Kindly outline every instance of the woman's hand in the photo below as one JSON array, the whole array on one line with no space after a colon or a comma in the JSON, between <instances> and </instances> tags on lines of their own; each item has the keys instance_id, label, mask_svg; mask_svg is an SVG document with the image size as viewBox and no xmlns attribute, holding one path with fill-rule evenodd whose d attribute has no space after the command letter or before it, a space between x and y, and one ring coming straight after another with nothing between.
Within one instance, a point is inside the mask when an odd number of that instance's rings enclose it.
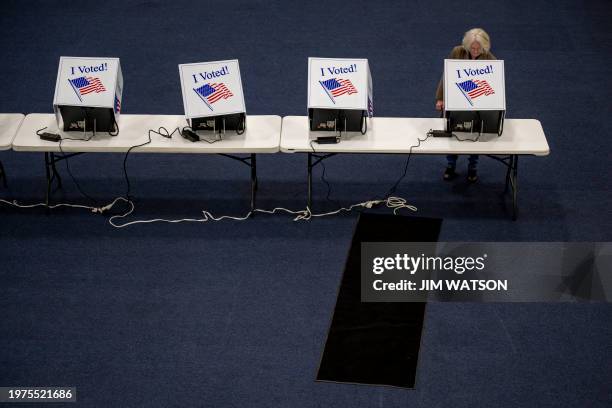
<instances>
[{"instance_id":1,"label":"woman's hand","mask_svg":"<svg viewBox=\"0 0 612 408\"><path fill-rule=\"evenodd\" d=\"M436 110L441 111L444 109L444 101L442 100L437 100L436 103Z\"/></svg>"}]
</instances>

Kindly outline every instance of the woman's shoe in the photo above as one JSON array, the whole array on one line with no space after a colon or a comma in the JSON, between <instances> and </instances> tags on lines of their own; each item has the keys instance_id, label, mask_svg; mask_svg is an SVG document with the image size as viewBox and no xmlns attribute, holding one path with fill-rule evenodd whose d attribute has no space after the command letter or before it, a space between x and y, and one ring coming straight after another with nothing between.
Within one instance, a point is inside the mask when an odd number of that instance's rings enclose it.
<instances>
[{"instance_id":1,"label":"woman's shoe","mask_svg":"<svg viewBox=\"0 0 612 408\"><path fill-rule=\"evenodd\" d=\"M477 168L469 168L468 171L467 178L468 182L473 183L477 182L478 180Z\"/></svg>"},{"instance_id":2,"label":"woman's shoe","mask_svg":"<svg viewBox=\"0 0 612 408\"><path fill-rule=\"evenodd\" d=\"M457 174L455 171L455 167L449 167L451 166L447 167L443 175L443 179L447 181L449 181L455 178Z\"/></svg>"}]
</instances>

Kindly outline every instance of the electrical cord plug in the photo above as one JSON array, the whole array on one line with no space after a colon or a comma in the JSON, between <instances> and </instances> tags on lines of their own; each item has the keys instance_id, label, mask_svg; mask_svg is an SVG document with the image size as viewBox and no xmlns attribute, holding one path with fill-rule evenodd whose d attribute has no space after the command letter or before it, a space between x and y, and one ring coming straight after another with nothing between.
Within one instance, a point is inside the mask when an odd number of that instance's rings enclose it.
<instances>
[{"instance_id":1,"label":"electrical cord plug","mask_svg":"<svg viewBox=\"0 0 612 408\"><path fill-rule=\"evenodd\" d=\"M59 134L55 134L47 132L45 132L40 134L39 135L40 139L43 140L54 142L58 142L61 140L61 136Z\"/></svg>"}]
</instances>

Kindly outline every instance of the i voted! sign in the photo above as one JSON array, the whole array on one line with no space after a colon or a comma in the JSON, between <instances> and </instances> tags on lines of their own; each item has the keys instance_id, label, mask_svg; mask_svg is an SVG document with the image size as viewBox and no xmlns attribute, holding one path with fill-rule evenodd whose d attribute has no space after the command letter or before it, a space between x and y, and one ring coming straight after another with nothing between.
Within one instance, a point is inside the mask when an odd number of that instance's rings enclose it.
<instances>
[{"instance_id":1,"label":"i voted! sign","mask_svg":"<svg viewBox=\"0 0 612 408\"><path fill-rule=\"evenodd\" d=\"M67 57L61 56L60 60L54 96L54 108L57 112L57 106L74 106L112 108L116 118L120 114L123 86L123 80L119 58L97 58Z\"/></svg>"},{"instance_id":2,"label":"i voted! sign","mask_svg":"<svg viewBox=\"0 0 612 408\"><path fill-rule=\"evenodd\" d=\"M444 59L444 87L445 109L451 111L506 110L505 97L504 60L456 60Z\"/></svg>"},{"instance_id":3,"label":"i voted! sign","mask_svg":"<svg viewBox=\"0 0 612 408\"><path fill-rule=\"evenodd\" d=\"M189 119L241 113L246 113L238 60L219 61L185 64L179 64L181 87L186 118Z\"/></svg>"},{"instance_id":4,"label":"i voted! sign","mask_svg":"<svg viewBox=\"0 0 612 408\"><path fill-rule=\"evenodd\" d=\"M373 112L372 97L372 80L367 59L347 59L317 58L311 57L308 61L308 108L367 110L371 117Z\"/></svg>"}]
</instances>

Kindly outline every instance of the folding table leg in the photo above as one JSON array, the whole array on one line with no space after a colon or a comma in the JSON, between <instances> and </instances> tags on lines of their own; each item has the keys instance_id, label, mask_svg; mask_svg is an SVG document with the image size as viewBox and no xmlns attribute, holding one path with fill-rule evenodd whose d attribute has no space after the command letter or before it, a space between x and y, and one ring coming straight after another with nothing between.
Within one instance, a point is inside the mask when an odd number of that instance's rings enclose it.
<instances>
[{"instance_id":1,"label":"folding table leg","mask_svg":"<svg viewBox=\"0 0 612 408\"><path fill-rule=\"evenodd\" d=\"M62 189L62 180L55 163L60 160L56 158L54 153L51 153L50 157L51 159L50 161L52 173L52 179L56 179L57 181L57 185L58 189Z\"/></svg>"},{"instance_id":2,"label":"folding table leg","mask_svg":"<svg viewBox=\"0 0 612 408\"><path fill-rule=\"evenodd\" d=\"M334 156L338 153L315 154L308 152L308 189L307 206L310 211L312 211L312 194L313 190L312 173L313 168L323 161L330 157ZM314 157L314 162L312 161Z\"/></svg>"},{"instance_id":3,"label":"folding table leg","mask_svg":"<svg viewBox=\"0 0 612 408\"><path fill-rule=\"evenodd\" d=\"M52 181L51 174L50 154L49 152L45 152L45 160L46 182L46 191L45 202L48 213L50 203L51 185Z\"/></svg>"},{"instance_id":4,"label":"folding table leg","mask_svg":"<svg viewBox=\"0 0 612 408\"><path fill-rule=\"evenodd\" d=\"M312 166L313 168L312 161L312 154L308 152L308 175L307 179L308 185L307 208L311 210L312 210Z\"/></svg>"},{"instance_id":5,"label":"folding table leg","mask_svg":"<svg viewBox=\"0 0 612 408\"><path fill-rule=\"evenodd\" d=\"M256 192L258 188L257 169L256 154L252 153L248 156L236 156L231 154L221 153L217 154L240 162L250 167L251 173L251 199L250 201L251 211L255 210L256 206Z\"/></svg>"},{"instance_id":6,"label":"folding table leg","mask_svg":"<svg viewBox=\"0 0 612 408\"><path fill-rule=\"evenodd\" d=\"M507 166L507 170L506 174L505 183L504 193L507 193L509 188L511 172L513 158L511 155L509 163Z\"/></svg>"},{"instance_id":7,"label":"folding table leg","mask_svg":"<svg viewBox=\"0 0 612 408\"><path fill-rule=\"evenodd\" d=\"M256 192L258 187L256 159L256 154L251 154L250 160L251 174L251 212L256 208Z\"/></svg>"},{"instance_id":8,"label":"folding table leg","mask_svg":"<svg viewBox=\"0 0 612 408\"><path fill-rule=\"evenodd\" d=\"M513 210L513 221L516 221L518 217L518 155L513 155L512 166L512 188Z\"/></svg>"},{"instance_id":9,"label":"folding table leg","mask_svg":"<svg viewBox=\"0 0 612 408\"><path fill-rule=\"evenodd\" d=\"M56 167L55 163L60 160L67 159L64 157L58 158L51 152L45 152L45 161L46 181L46 185L45 204L47 208L47 214L49 211L53 182L56 181L58 188L62 188L62 182L61 177Z\"/></svg>"},{"instance_id":10,"label":"folding table leg","mask_svg":"<svg viewBox=\"0 0 612 408\"><path fill-rule=\"evenodd\" d=\"M503 158L499 158L493 155L487 155L490 157L504 164L507 168L505 179L504 198L509 188L511 189L510 193L512 198L512 219L515 220L518 218L518 155L512 155Z\"/></svg>"},{"instance_id":11,"label":"folding table leg","mask_svg":"<svg viewBox=\"0 0 612 408\"><path fill-rule=\"evenodd\" d=\"M5 189L6 188L8 187L7 183L7 179L6 174L2 163L0 160L0 178Z\"/></svg>"}]
</instances>

